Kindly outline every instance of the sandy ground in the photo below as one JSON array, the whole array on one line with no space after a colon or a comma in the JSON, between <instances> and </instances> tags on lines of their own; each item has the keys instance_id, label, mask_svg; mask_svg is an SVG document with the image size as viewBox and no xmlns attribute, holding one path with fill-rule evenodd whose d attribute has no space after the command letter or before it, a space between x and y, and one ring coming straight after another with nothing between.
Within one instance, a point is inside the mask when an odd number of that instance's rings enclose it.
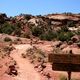
<instances>
[{"instance_id":1,"label":"sandy ground","mask_svg":"<svg viewBox=\"0 0 80 80\"><path fill-rule=\"evenodd\" d=\"M15 50L13 50L11 56L17 63L17 64L19 68L18 73L19 71L19 75L13 78L15 78L15 80L41 80L39 73L35 71L34 66L30 63L28 59L24 60L26 59L22 58L21 54L25 52L28 48L30 48L32 47L28 44L24 44L26 45L17 45L13 46L17 49Z\"/></svg>"},{"instance_id":2,"label":"sandy ground","mask_svg":"<svg viewBox=\"0 0 80 80\"><path fill-rule=\"evenodd\" d=\"M31 48L33 47L29 44L15 44L17 45L12 45L16 48L11 52L10 56L17 62L18 70L18 75L13 77L3 73L5 73L6 66L5 68L5 65L2 69L1 67L0 74L0 80L47 80L49 79L43 78L45 79L41 78L44 77L44 76L40 74L40 73L35 70L34 65L30 63L30 62L27 58L23 58L21 55L23 52L24 54L26 50L30 48ZM61 80L60 79L61 76L66 76L67 78L67 72L53 71L51 66L52 65L48 64L46 69L44 71L45 75L46 73L50 73L51 77L51 79L48 80ZM52 43L48 43L46 42L43 44L36 44L32 45L37 47L38 48L39 48L44 51L48 52L52 50L54 48L51 47ZM64 51L71 49L70 48L72 49L74 53L80 54L80 48L75 48L74 46L74 48L68 46L68 48L67 46L64 50L63 48ZM72 77L71 75L72 79L75 78L75 80L80 80L80 73L75 72L77 73L72 72ZM1 64L7 62L5 61L9 62L7 58L3 59L0 63Z\"/></svg>"},{"instance_id":3,"label":"sandy ground","mask_svg":"<svg viewBox=\"0 0 80 80\"><path fill-rule=\"evenodd\" d=\"M17 63L19 67L19 71L18 69L19 73L19 75L15 77L15 80L42 80L41 77L41 75L37 72L36 71L34 68L33 64L31 64L27 58L26 61L24 57L23 59L21 56L22 53L25 53L26 50L30 48L31 48L33 47L29 44L22 44L18 45L14 45L15 48L17 48L13 51L12 52L11 57L15 58L13 59L16 60ZM52 72L51 66L47 68L46 68L45 72L51 72L51 75L52 79L50 80L59 80L60 78L60 76L66 76L67 78L67 75L68 77L67 72L53 71ZM50 45L48 44L41 44L37 45L34 45L41 49L45 51L50 51L52 49ZM76 73L72 72L72 76L71 77L76 79L79 80L80 80L80 73ZM79 51L80 49L72 48L73 50L73 52ZM46 80L45 78L44 80ZM46 46L43 46L44 45Z\"/></svg>"}]
</instances>

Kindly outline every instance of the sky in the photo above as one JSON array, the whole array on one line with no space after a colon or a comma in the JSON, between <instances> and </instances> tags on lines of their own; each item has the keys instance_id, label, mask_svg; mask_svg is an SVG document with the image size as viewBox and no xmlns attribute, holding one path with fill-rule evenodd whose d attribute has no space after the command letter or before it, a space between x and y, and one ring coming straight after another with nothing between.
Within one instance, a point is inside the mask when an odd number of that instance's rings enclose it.
<instances>
[{"instance_id":1,"label":"sky","mask_svg":"<svg viewBox=\"0 0 80 80\"><path fill-rule=\"evenodd\" d=\"M0 13L5 13L9 16L15 16L21 14L21 13L26 14L38 15L42 15L54 13L60 13L69 12L76 13L80 13L80 0L0 0Z\"/></svg>"}]
</instances>

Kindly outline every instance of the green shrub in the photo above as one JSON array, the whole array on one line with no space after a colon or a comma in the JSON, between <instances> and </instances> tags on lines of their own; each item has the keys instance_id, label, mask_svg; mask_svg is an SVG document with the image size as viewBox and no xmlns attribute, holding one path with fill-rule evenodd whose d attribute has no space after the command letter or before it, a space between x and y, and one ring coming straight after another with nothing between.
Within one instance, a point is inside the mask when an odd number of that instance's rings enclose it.
<instances>
[{"instance_id":1,"label":"green shrub","mask_svg":"<svg viewBox=\"0 0 80 80\"><path fill-rule=\"evenodd\" d=\"M0 33L2 33L9 34L10 35L13 31L16 35L20 36L21 34L21 24L19 23L11 24L7 22L3 24L0 28Z\"/></svg>"},{"instance_id":2,"label":"green shrub","mask_svg":"<svg viewBox=\"0 0 80 80\"><path fill-rule=\"evenodd\" d=\"M58 40L63 41L67 41L71 40L71 38L74 34L71 32L66 32L68 33L62 32L58 34Z\"/></svg>"},{"instance_id":3,"label":"green shrub","mask_svg":"<svg viewBox=\"0 0 80 80\"><path fill-rule=\"evenodd\" d=\"M5 37L4 40L5 41L7 42L12 41L11 38L7 37Z\"/></svg>"},{"instance_id":4,"label":"green shrub","mask_svg":"<svg viewBox=\"0 0 80 80\"><path fill-rule=\"evenodd\" d=\"M46 33L45 33L41 35L40 36L41 41L42 40L46 40L50 41L54 39L55 38L57 38L57 33L55 32L50 31Z\"/></svg>"},{"instance_id":5,"label":"green shrub","mask_svg":"<svg viewBox=\"0 0 80 80\"><path fill-rule=\"evenodd\" d=\"M21 23L17 22L19 23L14 24L14 30L15 36L16 34L19 38L21 35Z\"/></svg>"},{"instance_id":6,"label":"green shrub","mask_svg":"<svg viewBox=\"0 0 80 80\"><path fill-rule=\"evenodd\" d=\"M67 24L68 27L75 27L76 26L74 21L68 21Z\"/></svg>"},{"instance_id":7,"label":"green shrub","mask_svg":"<svg viewBox=\"0 0 80 80\"><path fill-rule=\"evenodd\" d=\"M78 35L80 35L80 29L78 29L75 33Z\"/></svg>"},{"instance_id":8,"label":"green shrub","mask_svg":"<svg viewBox=\"0 0 80 80\"><path fill-rule=\"evenodd\" d=\"M67 26L64 26L60 28L62 29L58 31L60 32L68 32L69 31Z\"/></svg>"},{"instance_id":9,"label":"green shrub","mask_svg":"<svg viewBox=\"0 0 80 80\"><path fill-rule=\"evenodd\" d=\"M47 62L47 56L42 50L38 49L34 46L33 48L27 50L26 56L27 56L34 62L38 61L39 62L43 62L41 61Z\"/></svg>"},{"instance_id":10,"label":"green shrub","mask_svg":"<svg viewBox=\"0 0 80 80\"><path fill-rule=\"evenodd\" d=\"M20 35L22 36L21 37L25 38L29 38L30 40L30 33L24 33Z\"/></svg>"},{"instance_id":11,"label":"green shrub","mask_svg":"<svg viewBox=\"0 0 80 80\"><path fill-rule=\"evenodd\" d=\"M16 28L14 31L15 35L17 35L19 38L21 35L21 29L20 28Z\"/></svg>"},{"instance_id":12,"label":"green shrub","mask_svg":"<svg viewBox=\"0 0 80 80\"><path fill-rule=\"evenodd\" d=\"M38 27L34 27L33 29L32 27L32 34L35 36L39 36L43 33L43 29Z\"/></svg>"},{"instance_id":13,"label":"green shrub","mask_svg":"<svg viewBox=\"0 0 80 80\"><path fill-rule=\"evenodd\" d=\"M10 34L14 31L14 26L8 23L4 23L2 26L1 28L0 26L0 31L1 33Z\"/></svg>"}]
</instances>

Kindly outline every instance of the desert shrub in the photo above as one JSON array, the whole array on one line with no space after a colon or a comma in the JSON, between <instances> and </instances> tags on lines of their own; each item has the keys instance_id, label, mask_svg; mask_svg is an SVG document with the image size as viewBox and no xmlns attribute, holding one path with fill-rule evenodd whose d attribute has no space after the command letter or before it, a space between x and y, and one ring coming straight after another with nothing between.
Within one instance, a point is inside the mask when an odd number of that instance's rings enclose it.
<instances>
[{"instance_id":1,"label":"desert shrub","mask_svg":"<svg viewBox=\"0 0 80 80\"><path fill-rule=\"evenodd\" d=\"M63 26L62 25L61 30L58 31L60 32L68 32L69 31L67 26Z\"/></svg>"},{"instance_id":2,"label":"desert shrub","mask_svg":"<svg viewBox=\"0 0 80 80\"><path fill-rule=\"evenodd\" d=\"M6 37L5 36L4 41L8 42L13 40L12 39L8 37Z\"/></svg>"},{"instance_id":3,"label":"desert shrub","mask_svg":"<svg viewBox=\"0 0 80 80\"><path fill-rule=\"evenodd\" d=\"M0 26L0 31L1 33L10 34L14 31L14 26L8 23L4 23L2 26L1 28Z\"/></svg>"},{"instance_id":4,"label":"desert shrub","mask_svg":"<svg viewBox=\"0 0 80 80\"><path fill-rule=\"evenodd\" d=\"M78 35L80 35L80 29L78 29L75 33Z\"/></svg>"},{"instance_id":5,"label":"desert shrub","mask_svg":"<svg viewBox=\"0 0 80 80\"><path fill-rule=\"evenodd\" d=\"M39 36L41 40L46 40L50 41L57 37L57 33L52 31L50 31L48 32L43 34Z\"/></svg>"},{"instance_id":6,"label":"desert shrub","mask_svg":"<svg viewBox=\"0 0 80 80\"><path fill-rule=\"evenodd\" d=\"M45 63L47 61L45 53L41 50L36 48L37 47L33 47L33 48L28 49L26 54L28 57L29 58L34 62L36 61L40 62L44 61Z\"/></svg>"},{"instance_id":7,"label":"desert shrub","mask_svg":"<svg viewBox=\"0 0 80 80\"><path fill-rule=\"evenodd\" d=\"M20 35L22 36L21 37L25 38L29 38L30 40L30 33L24 33Z\"/></svg>"},{"instance_id":8,"label":"desert shrub","mask_svg":"<svg viewBox=\"0 0 80 80\"><path fill-rule=\"evenodd\" d=\"M3 50L6 54L4 55L10 55L11 51L16 48L12 47L13 46L5 46Z\"/></svg>"},{"instance_id":9,"label":"desert shrub","mask_svg":"<svg viewBox=\"0 0 80 80\"><path fill-rule=\"evenodd\" d=\"M21 24L17 22L18 23L12 24L11 24L7 22L6 22L2 25L1 25L0 29L0 33L2 33L9 34L10 35L13 31L16 35L20 36L21 34Z\"/></svg>"},{"instance_id":10,"label":"desert shrub","mask_svg":"<svg viewBox=\"0 0 80 80\"><path fill-rule=\"evenodd\" d=\"M76 26L74 21L68 21L67 24L68 27L75 27Z\"/></svg>"},{"instance_id":11,"label":"desert shrub","mask_svg":"<svg viewBox=\"0 0 80 80\"><path fill-rule=\"evenodd\" d=\"M32 34L35 36L39 36L43 33L43 29L38 27L34 27L33 29L32 27Z\"/></svg>"},{"instance_id":12,"label":"desert shrub","mask_svg":"<svg viewBox=\"0 0 80 80\"><path fill-rule=\"evenodd\" d=\"M14 25L14 32L19 38L21 34L21 23L19 22L15 24Z\"/></svg>"},{"instance_id":13,"label":"desert shrub","mask_svg":"<svg viewBox=\"0 0 80 80\"><path fill-rule=\"evenodd\" d=\"M66 32L68 33L62 32L58 34L58 40L63 41L67 41L71 40L71 38L74 34L71 32Z\"/></svg>"},{"instance_id":14,"label":"desert shrub","mask_svg":"<svg viewBox=\"0 0 80 80\"><path fill-rule=\"evenodd\" d=\"M61 29L57 31L57 39L61 41L67 41L71 40L72 39L70 38L74 36L73 32L69 31L67 25L62 27L61 28Z\"/></svg>"},{"instance_id":15,"label":"desert shrub","mask_svg":"<svg viewBox=\"0 0 80 80\"><path fill-rule=\"evenodd\" d=\"M21 35L21 29L20 28L16 28L14 32L16 36L17 35L19 38Z\"/></svg>"},{"instance_id":16,"label":"desert shrub","mask_svg":"<svg viewBox=\"0 0 80 80\"><path fill-rule=\"evenodd\" d=\"M47 40L47 34L42 34L38 37L42 40Z\"/></svg>"}]
</instances>

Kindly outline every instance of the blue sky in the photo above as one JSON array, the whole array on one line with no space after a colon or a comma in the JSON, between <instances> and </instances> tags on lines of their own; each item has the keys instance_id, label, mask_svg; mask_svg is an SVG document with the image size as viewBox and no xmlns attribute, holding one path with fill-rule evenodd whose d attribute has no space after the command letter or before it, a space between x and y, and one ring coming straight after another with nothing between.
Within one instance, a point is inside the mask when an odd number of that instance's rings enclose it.
<instances>
[{"instance_id":1,"label":"blue sky","mask_svg":"<svg viewBox=\"0 0 80 80\"><path fill-rule=\"evenodd\" d=\"M5 13L9 16L13 16L18 15L22 13L30 14L37 15L43 14L41 15L52 13L60 13L67 12L80 13L80 0L0 0L0 11L1 13Z\"/></svg>"}]
</instances>

